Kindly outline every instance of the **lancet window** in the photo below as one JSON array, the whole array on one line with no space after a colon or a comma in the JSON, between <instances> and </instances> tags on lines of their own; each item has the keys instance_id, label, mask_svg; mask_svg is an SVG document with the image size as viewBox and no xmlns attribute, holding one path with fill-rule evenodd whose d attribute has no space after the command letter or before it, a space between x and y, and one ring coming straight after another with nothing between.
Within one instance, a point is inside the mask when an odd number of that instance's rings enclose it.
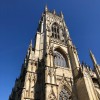
<instances>
[{"instance_id":1,"label":"lancet window","mask_svg":"<svg viewBox=\"0 0 100 100\"><path fill-rule=\"evenodd\" d=\"M52 37L59 39L59 27L57 23L54 23L52 26Z\"/></svg>"},{"instance_id":2,"label":"lancet window","mask_svg":"<svg viewBox=\"0 0 100 100\"><path fill-rule=\"evenodd\" d=\"M64 32L62 27L55 22L55 23L52 24L52 37L59 40L63 42L65 41L64 38Z\"/></svg>"}]
</instances>

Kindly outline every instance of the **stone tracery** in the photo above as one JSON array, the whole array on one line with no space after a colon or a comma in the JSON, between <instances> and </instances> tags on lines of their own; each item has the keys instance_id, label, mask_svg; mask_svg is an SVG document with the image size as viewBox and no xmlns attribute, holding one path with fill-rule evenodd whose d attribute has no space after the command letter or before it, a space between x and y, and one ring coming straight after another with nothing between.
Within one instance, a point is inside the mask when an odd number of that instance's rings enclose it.
<instances>
[{"instance_id":1,"label":"stone tracery","mask_svg":"<svg viewBox=\"0 0 100 100\"><path fill-rule=\"evenodd\" d=\"M61 27L58 23L54 22L52 25L51 29L52 31L52 36L53 38L61 40L63 43L64 41L64 31L62 27L62 25Z\"/></svg>"},{"instance_id":2,"label":"stone tracery","mask_svg":"<svg viewBox=\"0 0 100 100\"><path fill-rule=\"evenodd\" d=\"M70 94L66 91L67 90L63 88L60 93L59 96L59 100L72 100L70 98Z\"/></svg>"},{"instance_id":3,"label":"stone tracery","mask_svg":"<svg viewBox=\"0 0 100 100\"><path fill-rule=\"evenodd\" d=\"M55 66L67 67L65 58L63 56L60 52L56 51L54 51L54 62Z\"/></svg>"},{"instance_id":4,"label":"stone tracery","mask_svg":"<svg viewBox=\"0 0 100 100\"><path fill-rule=\"evenodd\" d=\"M59 39L59 27L57 23L54 23L52 26L52 37Z\"/></svg>"}]
</instances>

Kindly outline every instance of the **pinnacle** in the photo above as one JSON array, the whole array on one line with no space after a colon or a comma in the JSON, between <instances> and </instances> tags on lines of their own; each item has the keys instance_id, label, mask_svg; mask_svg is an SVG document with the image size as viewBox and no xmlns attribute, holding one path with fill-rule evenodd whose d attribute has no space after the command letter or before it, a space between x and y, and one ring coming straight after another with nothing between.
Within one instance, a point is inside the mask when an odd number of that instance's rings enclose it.
<instances>
[{"instance_id":1,"label":"pinnacle","mask_svg":"<svg viewBox=\"0 0 100 100\"><path fill-rule=\"evenodd\" d=\"M93 54L91 50L89 50L90 54L90 57L93 58Z\"/></svg>"},{"instance_id":2,"label":"pinnacle","mask_svg":"<svg viewBox=\"0 0 100 100\"><path fill-rule=\"evenodd\" d=\"M64 17L62 11L61 10L60 15L63 19Z\"/></svg>"},{"instance_id":3,"label":"pinnacle","mask_svg":"<svg viewBox=\"0 0 100 100\"><path fill-rule=\"evenodd\" d=\"M53 14L56 14L55 8L53 11Z\"/></svg>"},{"instance_id":4,"label":"pinnacle","mask_svg":"<svg viewBox=\"0 0 100 100\"><path fill-rule=\"evenodd\" d=\"M90 49L90 56L93 63L95 66L97 63L97 62L94 55Z\"/></svg>"},{"instance_id":5,"label":"pinnacle","mask_svg":"<svg viewBox=\"0 0 100 100\"><path fill-rule=\"evenodd\" d=\"M92 54L93 54L91 50L89 51L91 55Z\"/></svg>"},{"instance_id":6,"label":"pinnacle","mask_svg":"<svg viewBox=\"0 0 100 100\"><path fill-rule=\"evenodd\" d=\"M32 48L32 39L29 46L29 48Z\"/></svg>"},{"instance_id":7,"label":"pinnacle","mask_svg":"<svg viewBox=\"0 0 100 100\"><path fill-rule=\"evenodd\" d=\"M48 11L48 8L46 4L45 7L45 11Z\"/></svg>"}]
</instances>

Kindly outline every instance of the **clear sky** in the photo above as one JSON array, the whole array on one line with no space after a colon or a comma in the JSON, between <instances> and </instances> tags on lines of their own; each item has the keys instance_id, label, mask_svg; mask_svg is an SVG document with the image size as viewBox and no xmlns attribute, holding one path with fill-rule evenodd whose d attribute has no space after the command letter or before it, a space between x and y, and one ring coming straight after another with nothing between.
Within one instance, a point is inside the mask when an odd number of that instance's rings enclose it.
<instances>
[{"instance_id":1,"label":"clear sky","mask_svg":"<svg viewBox=\"0 0 100 100\"><path fill-rule=\"evenodd\" d=\"M8 100L8 98L14 85L15 79L19 76L22 63L23 63L26 52L31 39L34 40L34 35L35 35L39 20L46 4L48 5L49 10L51 10L51 12L54 8L58 14L61 10L63 12L65 20L69 30L71 38L72 38L73 42L77 48L79 56L81 62L83 61L92 66L92 63L89 56L89 49L91 49L95 55L97 59L98 63L100 63L100 0L0 0L0 100Z\"/></svg>"}]
</instances>

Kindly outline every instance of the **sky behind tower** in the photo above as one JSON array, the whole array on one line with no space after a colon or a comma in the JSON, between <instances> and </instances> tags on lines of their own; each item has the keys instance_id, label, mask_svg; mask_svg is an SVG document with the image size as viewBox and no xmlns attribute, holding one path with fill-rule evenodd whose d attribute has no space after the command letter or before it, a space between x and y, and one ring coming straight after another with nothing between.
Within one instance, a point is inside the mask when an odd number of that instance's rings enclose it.
<instances>
[{"instance_id":1,"label":"sky behind tower","mask_svg":"<svg viewBox=\"0 0 100 100\"><path fill-rule=\"evenodd\" d=\"M8 98L14 85L15 81L15 79L19 76L22 63L23 63L27 50L29 44L31 39L32 39L34 44L34 39L38 24L40 18L44 9L44 7L47 3L49 11L53 11L54 8L59 15L60 11L62 11L63 12L65 21L67 26L69 30L69 32L73 42L77 48L79 56L81 62L83 61L90 65L92 68L92 63L90 58L89 55L89 50L91 49L97 59L97 62L100 63L100 36L100 0L0 0L0 100L8 100Z\"/></svg>"}]
</instances>

